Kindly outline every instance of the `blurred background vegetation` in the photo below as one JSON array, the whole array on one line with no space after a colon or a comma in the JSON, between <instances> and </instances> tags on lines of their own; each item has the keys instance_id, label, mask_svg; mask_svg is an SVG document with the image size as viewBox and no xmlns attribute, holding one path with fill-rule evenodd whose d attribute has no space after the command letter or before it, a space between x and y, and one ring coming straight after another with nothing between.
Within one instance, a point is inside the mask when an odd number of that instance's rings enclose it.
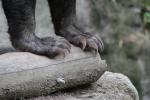
<instances>
[{"instance_id":1,"label":"blurred background vegetation","mask_svg":"<svg viewBox=\"0 0 150 100\"><path fill-rule=\"evenodd\" d=\"M128 76L136 87L142 100L150 100L150 30L150 0L89 0L91 18L91 22L96 31L102 38L104 42L105 46L105 51L101 54L102 58L106 60L111 71L116 72L122 73Z\"/></svg>"}]
</instances>

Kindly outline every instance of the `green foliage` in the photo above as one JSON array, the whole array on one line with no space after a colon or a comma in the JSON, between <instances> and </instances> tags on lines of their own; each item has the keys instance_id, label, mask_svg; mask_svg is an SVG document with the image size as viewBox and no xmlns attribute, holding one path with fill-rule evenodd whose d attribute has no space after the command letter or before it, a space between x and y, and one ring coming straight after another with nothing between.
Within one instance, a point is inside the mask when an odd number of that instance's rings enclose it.
<instances>
[{"instance_id":1,"label":"green foliage","mask_svg":"<svg viewBox=\"0 0 150 100\"><path fill-rule=\"evenodd\" d=\"M141 0L143 5L146 7L150 6L150 0Z\"/></svg>"},{"instance_id":2,"label":"green foliage","mask_svg":"<svg viewBox=\"0 0 150 100\"><path fill-rule=\"evenodd\" d=\"M145 12L144 14L144 18L143 21L144 19L144 24L150 23L150 12ZM149 8L150 6L150 0L142 0L142 4L144 8Z\"/></svg>"},{"instance_id":3,"label":"green foliage","mask_svg":"<svg viewBox=\"0 0 150 100\"><path fill-rule=\"evenodd\" d=\"M150 23L150 13L149 12L145 12L147 13L144 13L144 23Z\"/></svg>"},{"instance_id":4,"label":"green foliage","mask_svg":"<svg viewBox=\"0 0 150 100\"><path fill-rule=\"evenodd\" d=\"M141 0L142 5L146 7L149 6L150 6L150 0Z\"/></svg>"},{"instance_id":5,"label":"green foliage","mask_svg":"<svg viewBox=\"0 0 150 100\"><path fill-rule=\"evenodd\" d=\"M138 51L138 47L137 49L134 43L131 43L124 46L124 52L126 53L127 57L133 59L133 60L136 59L137 59L138 54L137 56Z\"/></svg>"}]
</instances>

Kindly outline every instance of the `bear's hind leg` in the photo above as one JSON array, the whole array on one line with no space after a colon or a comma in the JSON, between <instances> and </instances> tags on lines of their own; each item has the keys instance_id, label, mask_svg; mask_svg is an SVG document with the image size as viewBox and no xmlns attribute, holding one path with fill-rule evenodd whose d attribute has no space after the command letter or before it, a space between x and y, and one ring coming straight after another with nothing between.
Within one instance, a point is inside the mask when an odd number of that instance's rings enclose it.
<instances>
[{"instance_id":1,"label":"bear's hind leg","mask_svg":"<svg viewBox=\"0 0 150 100\"><path fill-rule=\"evenodd\" d=\"M52 17L52 21L53 21L56 34L62 36L68 40L68 41L77 46L78 46L84 50L93 50L101 52L104 48L103 42L102 42L101 38L93 34L88 32L84 32L80 27L77 22L76 11L76 0L49 0L49 3Z\"/></svg>"},{"instance_id":2,"label":"bear's hind leg","mask_svg":"<svg viewBox=\"0 0 150 100\"><path fill-rule=\"evenodd\" d=\"M44 55L50 57L54 57L60 54L64 54L63 55L70 50L70 44L64 39L55 39L51 37L44 38L42 39L38 38L35 34L35 8L36 0L2 0L3 8L7 19L8 25L9 27L8 32L10 35L10 39L14 48L15 48L21 51L29 52L34 53L40 55Z\"/></svg>"}]
</instances>

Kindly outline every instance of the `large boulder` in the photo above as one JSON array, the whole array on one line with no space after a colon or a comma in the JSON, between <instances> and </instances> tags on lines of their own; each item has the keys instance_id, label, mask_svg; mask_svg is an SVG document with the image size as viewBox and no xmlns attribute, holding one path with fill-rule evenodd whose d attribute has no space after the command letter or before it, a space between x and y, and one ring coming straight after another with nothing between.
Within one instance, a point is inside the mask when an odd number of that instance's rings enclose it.
<instances>
[{"instance_id":1,"label":"large boulder","mask_svg":"<svg viewBox=\"0 0 150 100\"><path fill-rule=\"evenodd\" d=\"M131 82L128 77L127 77L122 74L115 73L109 72L105 72L97 82L92 84L89 87L89 85L76 88L74 88L62 91L58 93L56 93L46 97L41 97L29 99L27 100L139 100L139 98L138 93L136 89Z\"/></svg>"}]
</instances>

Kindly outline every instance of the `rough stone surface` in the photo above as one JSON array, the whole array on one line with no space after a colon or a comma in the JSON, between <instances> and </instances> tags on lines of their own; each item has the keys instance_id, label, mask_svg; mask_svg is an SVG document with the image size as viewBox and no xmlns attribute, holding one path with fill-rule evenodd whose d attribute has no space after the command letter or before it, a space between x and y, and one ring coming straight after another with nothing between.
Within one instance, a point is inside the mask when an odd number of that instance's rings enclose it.
<instances>
[{"instance_id":1,"label":"rough stone surface","mask_svg":"<svg viewBox=\"0 0 150 100\"><path fill-rule=\"evenodd\" d=\"M127 77L121 74L109 72L105 72L102 76L97 82L92 84L89 86L84 86L76 88L65 90L58 93L53 94L50 96L45 97L41 97L30 99L27 100L139 100L138 92L137 91L133 85Z\"/></svg>"},{"instance_id":2,"label":"rough stone surface","mask_svg":"<svg viewBox=\"0 0 150 100\"><path fill-rule=\"evenodd\" d=\"M107 69L105 61L101 60L99 54L96 55L88 52L84 52L80 49L72 46L71 51L65 58L56 57L58 58L56 59L50 59L46 57L42 56L40 56L26 52L18 52L2 54L0 57L0 100L15 100L22 97L34 97L43 95L47 95L54 92L64 89L77 86L80 85L92 83L98 80L100 77L106 70Z\"/></svg>"}]
</instances>

